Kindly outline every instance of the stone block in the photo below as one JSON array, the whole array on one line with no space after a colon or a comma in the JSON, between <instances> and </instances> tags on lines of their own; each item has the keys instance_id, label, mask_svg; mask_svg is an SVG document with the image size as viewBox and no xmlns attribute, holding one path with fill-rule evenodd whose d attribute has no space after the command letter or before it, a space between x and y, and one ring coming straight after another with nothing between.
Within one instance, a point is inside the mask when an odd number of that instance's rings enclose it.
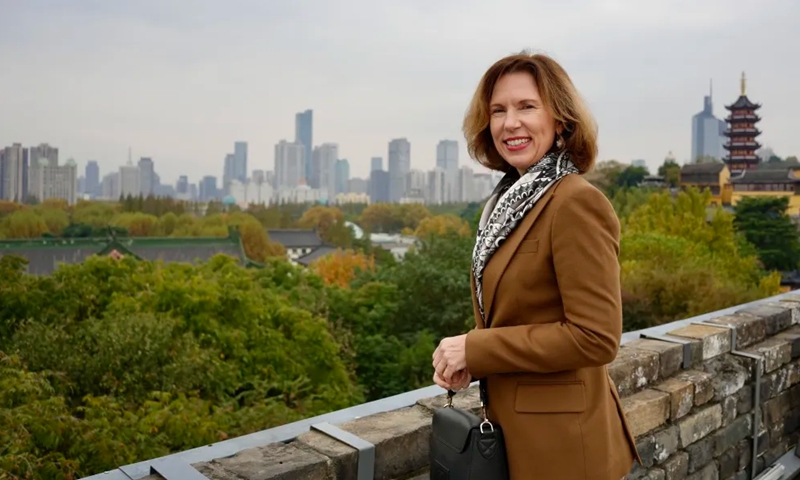
<instances>
[{"instance_id":1,"label":"stone block","mask_svg":"<svg viewBox=\"0 0 800 480\"><path fill-rule=\"evenodd\" d=\"M665 480L684 480L688 473L688 467L689 457L687 453L683 452L679 452L664 462L663 466L662 466L665 472Z\"/></svg>"},{"instance_id":2,"label":"stone block","mask_svg":"<svg viewBox=\"0 0 800 480\"><path fill-rule=\"evenodd\" d=\"M777 302L770 302L770 304L776 303L782 306L789 306L792 310L792 324L795 325L800 323L800 296L793 296L789 297L783 298Z\"/></svg>"},{"instance_id":3,"label":"stone block","mask_svg":"<svg viewBox=\"0 0 800 480\"><path fill-rule=\"evenodd\" d=\"M763 356L762 364L763 368L763 372L771 372L787 364L791 361L791 346L790 342L781 338L773 337L765 340L744 350L746 352Z\"/></svg>"},{"instance_id":4,"label":"stone block","mask_svg":"<svg viewBox=\"0 0 800 480\"><path fill-rule=\"evenodd\" d=\"M726 479L733 476L737 473L739 461L738 456L738 448L732 448L723 453L718 459L719 465L719 474L720 478Z\"/></svg>"},{"instance_id":5,"label":"stone block","mask_svg":"<svg viewBox=\"0 0 800 480\"><path fill-rule=\"evenodd\" d=\"M673 454L678 451L680 445L678 428L674 425L657 432L653 435L654 441L654 459L657 464L660 464L667 460Z\"/></svg>"},{"instance_id":6,"label":"stone block","mask_svg":"<svg viewBox=\"0 0 800 480\"><path fill-rule=\"evenodd\" d=\"M193 465L197 470L211 480L310 480L325 480L329 479L328 470L328 459L319 453L300 448L293 444L273 443L266 446L244 450L233 456L200 463Z\"/></svg>"},{"instance_id":7,"label":"stone block","mask_svg":"<svg viewBox=\"0 0 800 480\"><path fill-rule=\"evenodd\" d=\"M734 421L737 415L737 396L729 396L724 399L721 403L722 407L722 425L723 427L728 425Z\"/></svg>"},{"instance_id":8,"label":"stone block","mask_svg":"<svg viewBox=\"0 0 800 480\"><path fill-rule=\"evenodd\" d=\"M726 328L701 325L688 325L669 332L670 335L694 339L699 340L702 345L702 357L703 361L710 359L722 354L730 352L731 346L731 332Z\"/></svg>"},{"instance_id":9,"label":"stone block","mask_svg":"<svg viewBox=\"0 0 800 480\"><path fill-rule=\"evenodd\" d=\"M659 379L665 379L670 377L676 373L681 369L683 360L683 345L681 344L667 342L651 339L637 339L625 344L625 348L632 348L657 353L659 354Z\"/></svg>"},{"instance_id":10,"label":"stone block","mask_svg":"<svg viewBox=\"0 0 800 480\"><path fill-rule=\"evenodd\" d=\"M781 339L787 341L790 345L791 352L790 354L793 359L800 357L800 326L796 325L775 335L773 338Z\"/></svg>"},{"instance_id":11,"label":"stone block","mask_svg":"<svg viewBox=\"0 0 800 480\"><path fill-rule=\"evenodd\" d=\"M701 470L695 473L688 476L686 480L719 480L719 474L718 469L716 463L712 461Z\"/></svg>"},{"instance_id":12,"label":"stone block","mask_svg":"<svg viewBox=\"0 0 800 480\"><path fill-rule=\"evenodd\" d=\"M770 337L792 325L792 306L782 307L775 304L769 305L762 305L747 307L736 312L738 314L747 314L762 318L766 321L766 336Z\"/></svg>"},{"instance_id":13,"label":"stone block","mask_svg":"<svg viewBox=\"0 0 800 480\"><path fill-rule=\"evenodd\" d=\"M709 436L687 447L686 450L689 455L689 473L693 473L701 469L714 459L714 436Z\"/></svg>"},{"instance_id":14,"label":"stone block","mask_svg":"<svg viewBox=\"0 0 800 480\"><path fill-rule=\"evenodd\" d=\"M626 397L643 389L657 380L660 369L660 353L621 346L619 350L617 357L608 367L609 375L616 386L620 397Z\"/></svg>"},{"instance_id":15,"label":"stone block","mask_svg":"<svg viewBox=\"0 0 800 480\"><path fill-rule=\"evenodd\" d=\"M375 445L375 480L390 479L427 467L431 428L431 412L426 408L419 405L363 417L337 426ZM357 465L357 451L350 447L320 432L312 431L299 436L296 442L323 454L331 459L334 478L355 478Z\"/></svg>"},{"instance_id":16,"label":"stone block","mask_svg":"<svg viewBox=\"0 0 800 480\"><path fill-rule=\"evenodd\" d=\"M663 469L657 468L652 468L642 480L665 480L665 473Z\"/></svg>"},{"instance_id":17,"label":"stone block","mask_svg":"<svg viewBox=\"0 0 800 480\"><path fill-rule=\"evenodd\" d=\"M666 393L648 389L622 399L622 407L634 436L640 436L653 430L664 424L669 417L670 407L670 395Z\"/></svg>"},{"instance_id":18,"label":"stone block","mask_svg":"<svg viewBox=\"0 0 800 480\"><path fill-rule=\"evenodd\" d=\"M712 376L712 385L714 392L714 400L719 401L735 394L744 386L749 377L749 371L736 358L730 355L725 355L714 358L708 361L703 364L704 371Z\"/></svg>"},{"instance_id":19,"label":"stone block","mask_svg":"<svg viewBox=\"0 0 800 480\"><path fill-rule=\"evenodd\" d=\"M636 439L636 448L643 463L640 465L645 468L649 468L653 466L655 458L655 439L654 435L647 434L649 435L644 435Z\"/></svg>"},{"instance_id":20,"label":"stone block","mask_svg":"<svg viewBox=\"0 0 800 480\"><path fill-rule=\"evenodd\" d=\"M735 328L736 334L736 348L740 349L759 342L763 340L766 336L766 322L764 318L754 316L745 314L735 314L718 317L708 321L710 323L724 325L729 325Z\"/></svg>"},{"instance_id":21,"label":"stone block","mask_svg":"<svg viewBox=\"0 0 800 480\"><path fill-rule=\"evenodd\" d=\"M480 397L478 385L474 385L464 390L457 392L453 399L453 405L454 407L468 410L475 414L479 414L480 410ZM447 396L446 394L435 396L417 400L417 404L427 409L432 412L437 409L442 407L446 404Z\"/></svg>"},{"instance_id":22,"label":"stone block","mask_svg":"<svg viewBox=\"0 0 800 480\"><path fill-rule=\"evenodd\" d=\"M742 441L752 434L752 415L743 415L736 419L729 425L721 429L714 434L715 440L715 456L720 455L729 449L737 447Z\"/></svg>"},{"instance_id":23,"label":"stone block","mask_svg":"<svg viewBox=\"0 0 800 480\"><path fill-rule=\"evenodd\" d=\"M749 467L751 463L752 455L752 445L750 440L746 439L740 441L737 447L737 450L739 454L739 471Z\"/></svg>"},{"instance_id":24,"label":"stone block","mask_svg":"<svg viewBox=\"0 0 800 480\"><path fill-rule=\"evenodd\" d=\"M695 370L688 370L682 372L675 376L676 379L691 382L694 386L694 402L695 406L703 405L713 398L714 392L711 375L707 373Z\"/></svg>"},{"instance_id":25,"label":"stone block","mask_svg":"<svg viewBox=\"0 0 800 480\"><path fill-rule=\"evenodd\" d=\"M686 447L704 438L721 426L722 414L721 405L715 404L697 412L685 418L678 423L679 432L682 446Z\"/></svg>"},{"instance_id":26,"label":"stone block","mask_svg":"<svg viewBox=\"0 0 800 480\"><path fill-rule=\"evenodd\" d=\"M762 402L778 395L780 392L789 388L789 374L790 370L787 368L782 368L763 376L761 380L761 391L760 393Z\"/></svg>"},{"instance_id":27,"label":"stone block","mask_svg":"<svg viewBox=\"0 0 800 480\"><path fill-rule=\"evenodd\" d=\"M737 392L735 396L737 404L736 405L737 416L745 413L749 413L753 407L753 390L752 385L748 385Z\"/></svg>"},{"instance_id":28,"label":"stone block","mask_svg":"<svg viewBox=\"0 0 800 480\"><path fill-rule=\"evenodd\" d=\"M768 426L776 424L783 421L791 409L791 401L789 391L783 391L775 397L762 403L762 420L764 424Z\"/></svg>"},{"instance_id":29,"label":"stone block","mask_svg":"<svg viewBox=\"0 0 800 480\"><path fill-rule=\"evenodd\" d=\"M694 404L694 384L688 381L682 380L675 378L671 378L653 387L654 389L668 393L670 396L670 419L676 420L688 414L691 410Z\"/></svg>"}]
</instances>

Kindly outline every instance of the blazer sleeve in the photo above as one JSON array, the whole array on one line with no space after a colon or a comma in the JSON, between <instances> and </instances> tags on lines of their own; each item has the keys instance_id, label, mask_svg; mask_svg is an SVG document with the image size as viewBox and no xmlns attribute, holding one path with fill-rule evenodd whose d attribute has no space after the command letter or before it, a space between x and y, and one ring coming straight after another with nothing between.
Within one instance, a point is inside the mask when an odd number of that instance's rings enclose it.
<instances>
[{"instance_id":1,"label":"blazer sleeve","mask_svg":"<svg viewBox=\"0 0 800 480\"><path fill-rule=\"evenodd\" d=\"M592 187L579 189L561 202L554 216L551 233L552 259L563 306L563 318L555 322L472 330L466 336L466 362L471 375L476 378L482 378L489 374L520 372L549 373L607 364L613 361L618 352L622 331L622 310L619 256L620 224L611 204L602 192Z\"/></svg>"}]
</instances>

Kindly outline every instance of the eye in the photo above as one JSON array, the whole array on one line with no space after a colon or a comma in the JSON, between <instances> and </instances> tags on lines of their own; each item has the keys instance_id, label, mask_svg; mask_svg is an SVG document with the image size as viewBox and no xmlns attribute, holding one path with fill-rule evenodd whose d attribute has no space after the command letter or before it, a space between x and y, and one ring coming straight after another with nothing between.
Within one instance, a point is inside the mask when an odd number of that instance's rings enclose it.
<instances>
[{"instance_id":1,"label":"eye","mask_svg":"<svg viewBox=\"0 0 800 480\"><path fill-rule=\"evenodd\" d=\"M501 108L495 108L491 110L491 114L494 115L499 113L503 113L501 112L505 111Z\"/></svg>"}]
</instances>

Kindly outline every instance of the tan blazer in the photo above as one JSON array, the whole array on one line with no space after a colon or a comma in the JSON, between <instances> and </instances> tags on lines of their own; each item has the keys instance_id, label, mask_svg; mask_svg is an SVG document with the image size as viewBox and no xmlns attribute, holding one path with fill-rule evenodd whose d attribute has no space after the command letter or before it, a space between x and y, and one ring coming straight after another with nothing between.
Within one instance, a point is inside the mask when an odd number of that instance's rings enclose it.
<instances>
[{"instance_id":1,"label":"tan blazer","mask_svg":"<svg viewBox=\"0 0 800 480\"><path fill-rule=\"evenodd\" d=\"M472 278L476 328L468 333L466 343L466 365L474 378L487 378L489 418L504 429L512 480L619 480L629 472L638 454L607 366L617 356L622 330L622 310L620 286L619 246L620 224L611 204L604 194L578 175L568 175L548 190L491 258L484 272L484 307L491 327L486 330L479 317Z\"/></svg>"}]
</instances>

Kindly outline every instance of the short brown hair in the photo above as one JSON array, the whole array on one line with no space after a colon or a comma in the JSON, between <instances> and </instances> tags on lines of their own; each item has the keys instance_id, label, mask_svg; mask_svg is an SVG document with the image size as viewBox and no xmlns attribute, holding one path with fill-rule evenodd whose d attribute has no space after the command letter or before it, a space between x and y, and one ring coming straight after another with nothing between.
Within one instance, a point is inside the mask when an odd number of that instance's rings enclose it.
<instances>
[{"instance_id":1,"label":"short brown hair","mask_svg":"<svg viewBox=\"0 0 800 480\"><path fill-rule=\"evenodd\" d=\"M562 137L565 147L581 174L588 172L593 168L598 151L596 122L565 70L555 60L543 54L532 54L525 52L500 59L485 72L474 94L464 119L463 128L470 156L485 166L493 170L506 171L511 168L495 148L489 126L490 116L489 106L495 85L503 75L520 72L530 73L533 77L545 106L550 109L557 123L563 127Z\"/></svg>"}]
</instances>

